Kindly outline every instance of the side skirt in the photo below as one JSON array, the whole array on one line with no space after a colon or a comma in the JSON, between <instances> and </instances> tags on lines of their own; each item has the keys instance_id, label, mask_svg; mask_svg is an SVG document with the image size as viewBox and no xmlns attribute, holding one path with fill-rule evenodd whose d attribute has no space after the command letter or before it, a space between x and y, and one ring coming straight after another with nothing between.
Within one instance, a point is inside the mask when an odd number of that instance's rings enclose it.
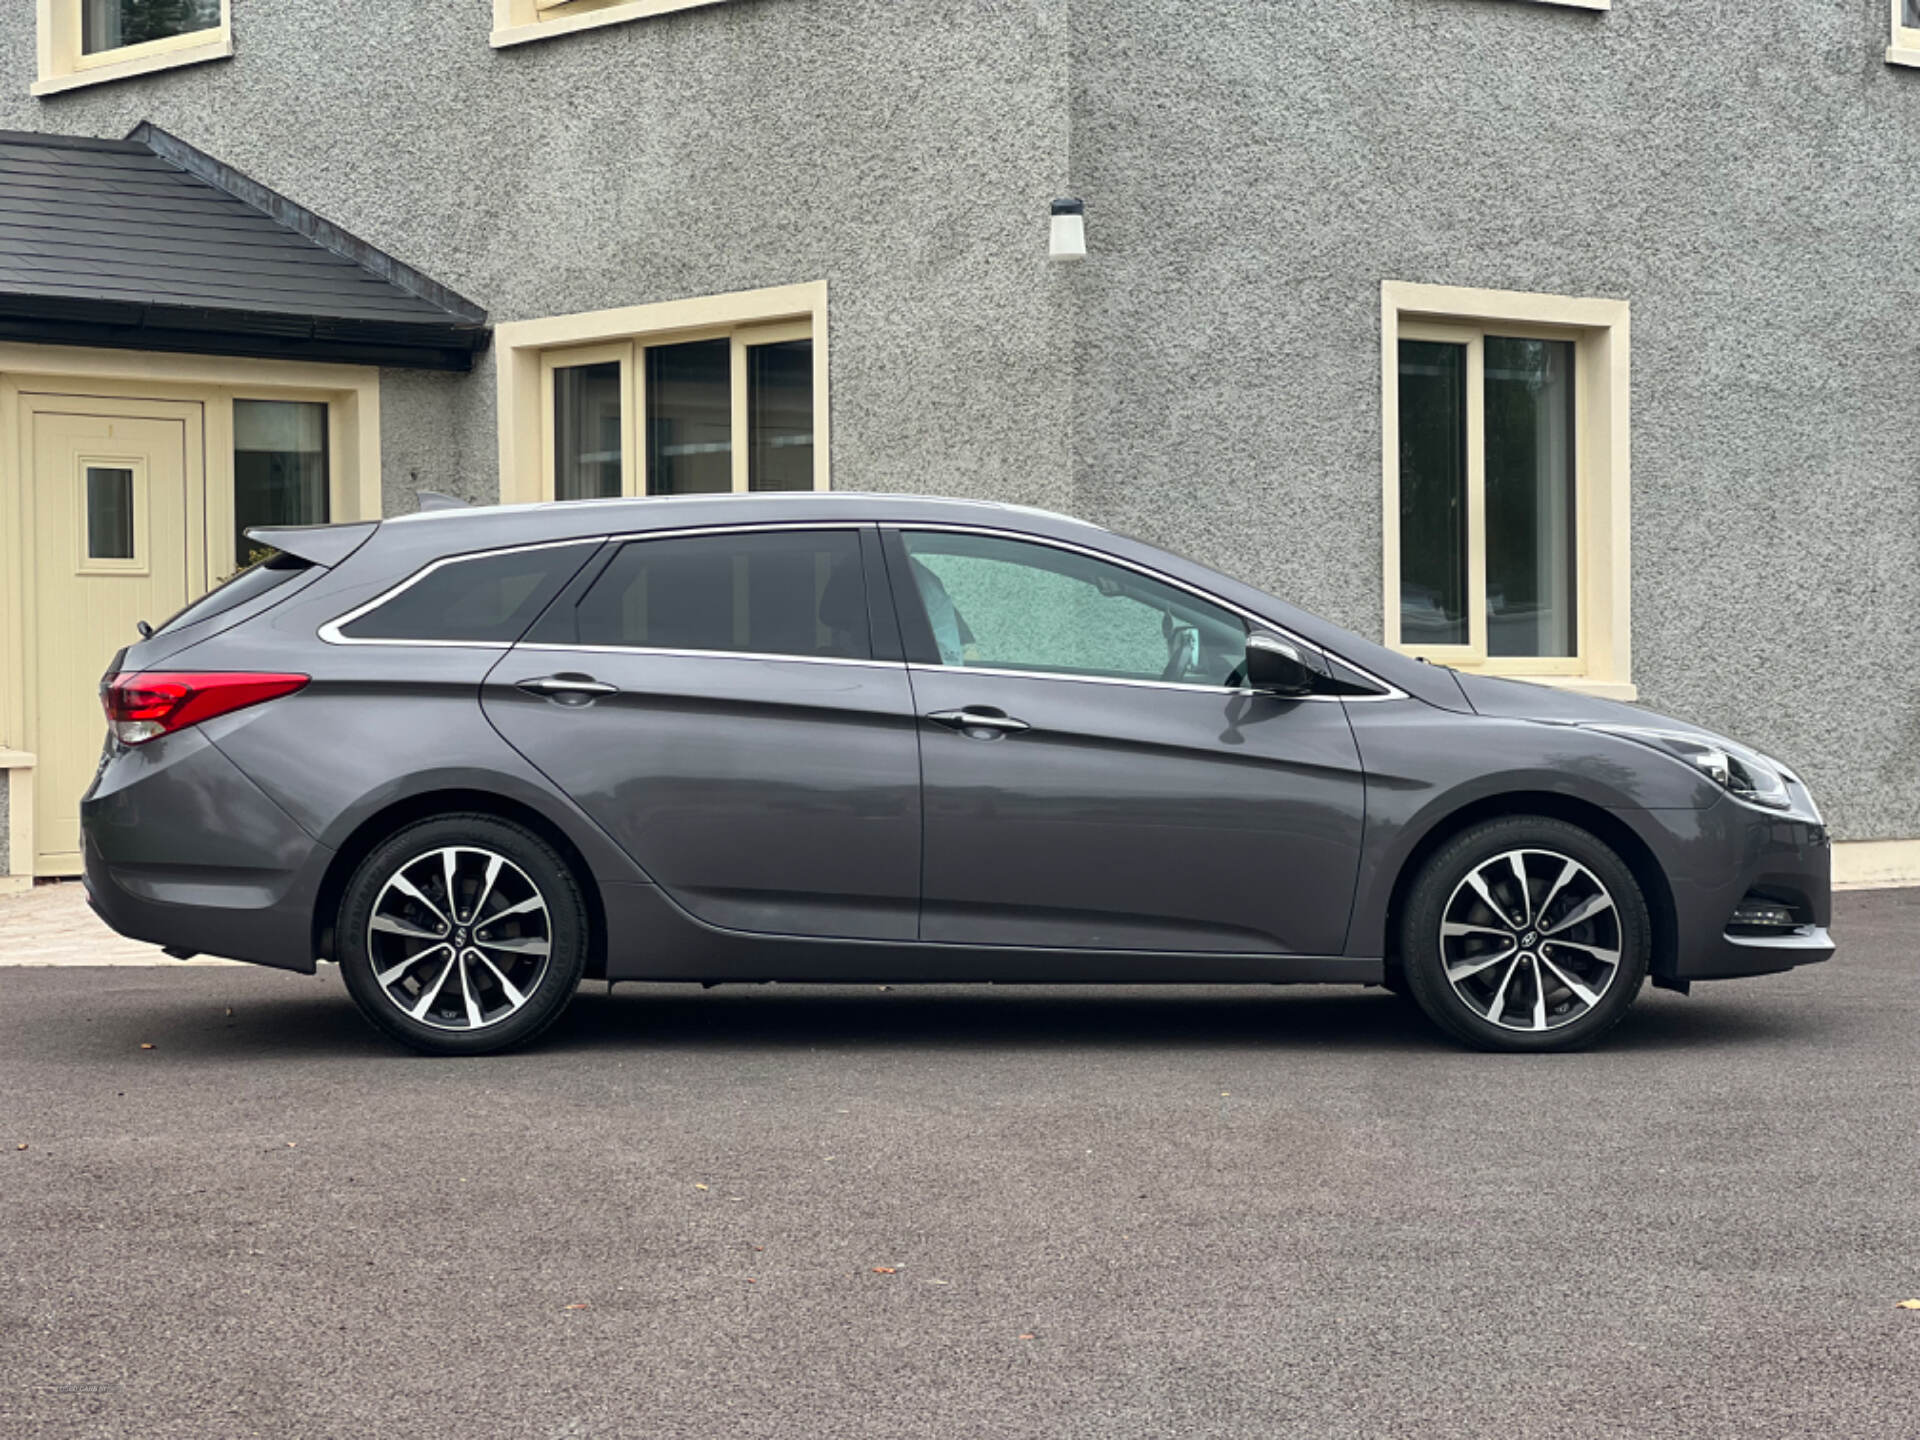
<instances>
[{"instance_id":1,"label":"side skirt","mask_svg":"<svg viewBox=\"0 0 1920 1440\"><path fill-rule=\"evenodd\" d=\"M607 885L602 893L608 924L608 981L849 983L1182 984L1379 984L1385 975L1381 959L1267 954L1069 949L1038 949L764 935L719 929L691 917L653 885Z\"/></svg>"}]
</instances>

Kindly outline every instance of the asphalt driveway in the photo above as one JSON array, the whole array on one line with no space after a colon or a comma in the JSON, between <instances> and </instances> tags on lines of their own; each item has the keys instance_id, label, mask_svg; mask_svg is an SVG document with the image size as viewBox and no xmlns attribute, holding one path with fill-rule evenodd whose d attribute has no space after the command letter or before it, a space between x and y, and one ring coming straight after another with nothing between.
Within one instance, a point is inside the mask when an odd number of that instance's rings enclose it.
<instances>
[{"instance_id":1,"label":"asphalt driveway","mask_svg":"<svg viewBox=\"0 0 1920 1440\"><path fill-rule=\"evenodd\" d=\"M1836 961L1799 975L1649 996L1603 1051L1565 1058L1484 1057L1454 1050L1383 993L1325 990L716 989L590 986L550 1042L529 1053L474 1062L413 1059L366 1029L330 970L313 979L236 967L0 968L0 1433L9 1436L949 1437L1911 1435L1920 1421L1920 1314L1895 1305L1920 1293L1920 891L1840 896Z\"/></svg>"}]
</instances>

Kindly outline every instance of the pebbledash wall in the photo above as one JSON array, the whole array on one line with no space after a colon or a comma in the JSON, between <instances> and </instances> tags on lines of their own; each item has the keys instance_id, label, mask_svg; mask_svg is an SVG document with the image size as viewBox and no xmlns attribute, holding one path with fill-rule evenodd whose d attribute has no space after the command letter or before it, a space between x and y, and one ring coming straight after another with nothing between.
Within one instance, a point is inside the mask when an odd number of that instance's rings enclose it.
<instances>
[{"instance_id":1,"label":"pebbledash wall","mask_svg":"<svg viewBox=\"0 0 1920 1440\"><path fill-rule=\"evenodd\" d=\"M1920 838L1920 465L1908 391L1919 338L1920 71L1888 61L1889 0L1779 0L1757 26L1741 5L1700 0L1597 0L733 0L688 7L611 4L627 20L495 47L481 0L232 0L232 57L36 98L35 7L15 2L0 12L0 127L113 137L148 119L473 298L500 324L804 282L828 283L833 487L939 492L1059 507L1187 552L1376 638L1384 633L1383 286L1392 283L1623 302L1631 317L1630 408L1614 479L1631 546L1615 605L1630 608L1631 661L1605 679L1652 707L1730 732L1800 767L1842 839ZM383 372L380 434L386 506L401 513L421 488L492 501L502 492L494 348L469 375ZM1048 200L1084 198L1089 256L1076 266L1045 262Z\"/></svg>"}]
</instances>

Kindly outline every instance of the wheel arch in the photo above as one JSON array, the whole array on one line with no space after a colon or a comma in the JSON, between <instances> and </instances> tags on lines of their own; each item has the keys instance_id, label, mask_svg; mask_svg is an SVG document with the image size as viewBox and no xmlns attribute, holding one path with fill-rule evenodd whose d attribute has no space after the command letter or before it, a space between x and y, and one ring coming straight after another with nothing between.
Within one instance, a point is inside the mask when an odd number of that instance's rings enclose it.
<instances>
[{"instance_id":1,"label":"wheel arch","mask_svg":"<svg viewBox=\"0 0 1920 1440\"><path fill-rule=\"evenodd\" d=\"M552 845L572 870L589 910L590 932L585 978L605 978L607 957L606 912L593 867L565 831L530 804L493 792L455 787L430 790L399 799L363 818L335 851L316 893L312 920L313 954L334 961L336 920L347 885L363 860L384 840L408 824L450 813L481 813L521 825Z\"/></svg>"},{"instance_id":2,"label":"wheel arch","mask_svg":"<svg viewBox=\"0 0 1920 1440\"><path fill-rule=\"evenodd\" d=\"M1666 874L1646 841L1612 810L1578 797L1547 791L1515 791L1481 797L1446 814L1429 827L1402 860L1390 892L1385 919L1385 964L1398 967L1400 922L1407 896L1429 857L1460 832L1487 820L1510 817L1540 817L1560 820L1586 830L1617 853L1633 875L1645 898L1654 933L1650 972L1659 975L1672 975L1678 948L1678 922L1674 898Z\"/></svg>"}]
</instances>

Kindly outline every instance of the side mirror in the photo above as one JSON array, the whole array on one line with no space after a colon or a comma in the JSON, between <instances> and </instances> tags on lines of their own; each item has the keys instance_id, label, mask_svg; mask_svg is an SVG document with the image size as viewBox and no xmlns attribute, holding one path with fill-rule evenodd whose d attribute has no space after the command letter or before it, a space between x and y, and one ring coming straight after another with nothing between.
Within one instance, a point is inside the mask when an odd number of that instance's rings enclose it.
<instances>
[{"instance_id":1,"label":"side mirror","mask_svg":"<svg viewBox=\"0 0 1920 1440\"><path fill-rule=\"evenodd\" d=\"M1247 683L1253 690L1285 697L1302 697L1313 692L1317 676L1293 643L1271 633L1256 631L1248 635L1245 666Z\"/></svg>"}]
</instances>

